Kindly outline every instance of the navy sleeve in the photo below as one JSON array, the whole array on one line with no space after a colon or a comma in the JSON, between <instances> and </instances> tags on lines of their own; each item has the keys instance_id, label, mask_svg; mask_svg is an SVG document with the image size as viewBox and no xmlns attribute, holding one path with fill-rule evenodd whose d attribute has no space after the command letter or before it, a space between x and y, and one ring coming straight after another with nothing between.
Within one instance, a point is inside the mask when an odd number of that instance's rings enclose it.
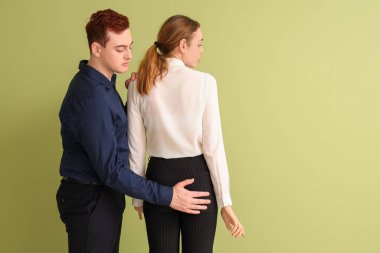
<instances>
[{"instance_id":1,"label":"navy sleeve","mask_svg":"<svg viewBox=\"0 0 380 253\"><path fill-rule=\"evenodd\" d=\"M173 192L172 187L163 186L139 176L132 171L123 163L117 148L117 142L115 134L115 127L113 124L112 113L105 102L99 98L88 103L83 112L81 122L79 128L79 137L92 164L101 181L106 185L116 190L134 198L143 199L151 203L160 205L169 206L172 200Z\"/></svg>"}]
</instances>

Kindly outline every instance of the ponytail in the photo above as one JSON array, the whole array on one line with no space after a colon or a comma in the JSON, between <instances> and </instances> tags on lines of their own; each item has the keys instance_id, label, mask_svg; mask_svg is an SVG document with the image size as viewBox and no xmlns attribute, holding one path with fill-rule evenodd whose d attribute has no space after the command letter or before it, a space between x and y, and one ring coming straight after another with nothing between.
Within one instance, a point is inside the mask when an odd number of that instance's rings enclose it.
<instances>
[{"instance_id":1,"label":"ponytail","mask_svg":"<svg viewBox=\"0 0 380 253\"><path fill-rule=\"evenodd\" d=\"M157 45L156 43L149 48L139 66L138 71L137 86L138 92L142 95L149 95L152 88L155 83L157 77L163 78L167 71L167 63L166 58L157 52Z\"/></svg>"},{"instance_id":2,"label":"ponytail","mask_svg":"<svg viewBox=\"0 0 380 253\"><path fill-rule=\"evenodd\" d=\"M137 88L140 95L148 95L155 84L155 82L158 77L161 79L167 74L168 68L168 64L165 58L172 56L172 53L179 44L182 39L190 41L194 33L200 26L200 24L188 17L181 15L175 15L166 20L159 31L156 42L149 48L140 64L138 69Z\"/></svg>"}]
</instances>

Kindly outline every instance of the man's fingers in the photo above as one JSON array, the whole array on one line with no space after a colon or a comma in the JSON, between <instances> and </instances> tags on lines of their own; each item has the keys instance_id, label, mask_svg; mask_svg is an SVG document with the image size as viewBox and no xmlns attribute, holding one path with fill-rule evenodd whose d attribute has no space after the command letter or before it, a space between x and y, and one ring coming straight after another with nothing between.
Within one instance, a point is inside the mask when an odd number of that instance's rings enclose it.
<instances>
[{"instance_id":1,"label":"man's fingers","mask_svg":"<svg viewBox=\"0 0 380 253\"><path fill-rule=\"evenodd\" d=\"M192 198L189 200L189 204L194 205L206 205L211 203L212 202L208 199L202 199Z\"/></svg>"},{"instance_id":2,"label":"man's fingers","mask_svg":"<svg viewBox=\"0 0 380 253\"><path fill-rule=\"evenodd\" d=\"M192 191L189 191L189 194L192 195L190 196L194 198L201 197L206 197L210 195L210 193L208 192Z\"/></svg>"},{"instance_id":3,"label":"man's fingers","mask_svg":"<svg viewBox=\"0 0 380 253\"><path fill-rule=\"evenodd\" d=\"M173 209L191 214L198 214L201 212L198 210L206 210L207 206L206 205L211 203L210 199L205 199L201 197L206 197L210 195L210 192L205 192L197 191L193 192L186 189L185 186L192 184L194 181L194 179L187 179L176 184L173 188L173 199L171 205L170 205Z\"/></svg>"},{"instance_id":4,"label":"man's fingers","mask_svg":"<svg viewBox=\"0 0 380 253\"><path fill-rule=\"evenodd\" d=\"M199 213L203 210L206 210L207 208L207 206L197 205L191 205L185 208L181 208L179 211L191 214L201 214Z\"/></svg>"},{"instance_id":5,"label":"man's fingers","mask_svg":"<svg viewBox=\"0 0 380 253\"><path fill-rule=\"evenodd\" d=\"M191 205L187 208L194 210L206 210L207 208L207 206L203 205Z\"/></svg>"},{"instance_id":6,"label":"man's fingers","mask_svg":"<svg viewBox=\"0 0 380 253\"><path fill-rule=\"evenodd\" d=\"M128 90L131 80L132 79L127 79L125 82L125 86Z\"/></svg>"},{"instance_id":7,"label":"man's fingers","mask_svg":"<svg viewBox=\"0 0 380 253\"><path fill-rule=\"evenodd\" d=\"M178 183L177 182L177 186L184 188L184 187L193 183L194 181L194 179L187 179L185 180Z\"/></svg>"},{"instance_id":8,"label":"man's fingers","mask_svg":"<svg viewBox=\"0 0 380 253\"><path fill-rule=\"evenodd\" d=\"M189 214L200 214L200 211L190 209L186 209L182 211Z\"/></svg>"},{"instance_id":9,"label":"man's fingers","mask_svg":"<svg viewBox=\"0 0 380 253\"><path fill-rule=\"evenodd\" d=\"M131 82L131 81L135 81L137 78L137 74L136 72L132 72L131 76L125 81L125 87L128 89Z\"/></svg>"}]
</instances>

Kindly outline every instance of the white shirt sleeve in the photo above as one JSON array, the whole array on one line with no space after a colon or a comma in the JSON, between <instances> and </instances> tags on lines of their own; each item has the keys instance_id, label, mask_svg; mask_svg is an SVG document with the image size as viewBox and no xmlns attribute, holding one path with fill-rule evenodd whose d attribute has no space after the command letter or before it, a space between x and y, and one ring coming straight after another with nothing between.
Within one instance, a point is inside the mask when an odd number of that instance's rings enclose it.
<instances>
[{"instance_id":1,"label":"white shirt sleeve","mask_svg":"<svg viewBox=\"0 0 380 253\"><path fill-rule=\"evenodd\" d=\"M146 159L145 155L146 147L146 138L144 124L143 120L138 103L138 97L139 95L136 86L136 82L132 82L128 90L127 110L128 118L128 139L130 152L129 155L129 165L131 170L137 174L141 176L145 177L145 165ZM137 207L143 205L143 200L133 198L132 201L133 206Z\"/></svg>"},{"instance_id":2,"label":"white shirt sleeve","mask_svg":"<svg viewBox=\"0 0 380 253\"><path fill-rule=\"evenodd\" d=\"M219 208L226 206L232 205L229 189L229 178L228 169L224 146L222 132L218 100L217 87L216 80L211 75L207 75L207 82L209 86L205 107L202 119L202 146L204 155L209 168L215 194L216 194L217 204Z\"/></svg>"}]
</instances>

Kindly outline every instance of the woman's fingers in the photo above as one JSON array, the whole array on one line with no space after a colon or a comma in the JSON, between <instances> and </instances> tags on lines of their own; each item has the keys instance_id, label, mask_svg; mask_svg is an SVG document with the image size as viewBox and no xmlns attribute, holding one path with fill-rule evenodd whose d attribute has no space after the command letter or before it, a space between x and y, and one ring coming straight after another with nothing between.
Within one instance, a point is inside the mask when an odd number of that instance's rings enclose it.
<instances>
[{"instance_id":1,"label":"woman's fingers","mask_svg":"<svg viewBox=\"0 0 380 253\"><path fill-rule=\"evenodd\" d=\"M224 220L225 225L227 229L227 230L231 231L233 229L231 224L228 220Z\"/></svg>"},{"instance_id":2,"label":"woman's fingers","mask_svg":"<svg viewBox=\"0 0 380 253\"><path fill-rule=\"evenodd\" d=\"M137 207L134 207L134 208L138 213L139 219L142 220L143 218L143 207L141 206Z\"/></svg>"},{"instance_id":3,"label":"woman's fingers","mask_svg":"<svg viewBox=\"0 0 380 253\"><path fill-rule=\"evenodd\" d=\"M238 228L234 234L233 235L235 238L236 239L240 237L244 236L244 227L239 223L238 227L237 225Z\"/></svg>"},{"instance_id":4,"label":"woman's fingers","mask_svg":"<svg viewBox=\"0 0 380 253\"><path fill-rule=\"evenodd\" d=\"M239 231L241 225L239 223L235 223L237 224L234 224L234 227L232 231L231 232L232 236L234 236L235 237Z\"/></svg>"}]
</instances>

